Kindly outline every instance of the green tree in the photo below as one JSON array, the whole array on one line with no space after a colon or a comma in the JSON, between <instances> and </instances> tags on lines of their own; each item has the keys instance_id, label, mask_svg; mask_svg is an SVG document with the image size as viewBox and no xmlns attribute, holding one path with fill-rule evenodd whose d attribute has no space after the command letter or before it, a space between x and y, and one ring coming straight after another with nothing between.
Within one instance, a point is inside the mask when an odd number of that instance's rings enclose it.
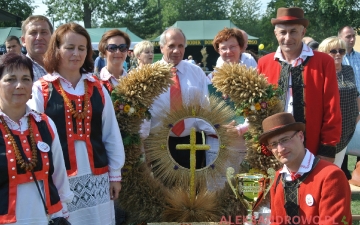
<instances>
[{"instance_id":1,"label":"green tree","mask_svg":"<svg viewBox=\"0 0 360 225\"><path fill-rule=\"evenodd\" d=\"M108 16L101 25L101 27L128 27L134 33L140 37L145 38L151 38L158 34L160 30L159 24L160 16L161 11L157 4L148 0L140 0L142 1L134 0L130 0L124 3L123 3L121 7L115 7L114 5L110 7L111 13L112 16Z\"/></svg>"},{"instance_id":2,"label":"green tree","mask_svg":"<svg viewBox=\"0 0 360 225\"><path fill-rule=\"evenodd\" d=\"M26 1L24 0L1 0L0 3L0 9L4 10L20 17L24 20L34 12L35 7L30 5L35 1L31 0ZM17 26L16 22L2 21L0 23L0 27L8 27Z\"/></svg>"},{"instance_id":3,"label":"green tree","mask_svg":"<svg viewBox=\"0 0 360 225\"><path fill-rule=\"evenodd\" d=\"M47 11L47 15L51 17L56 21L63 21L67 22L74 21L83 21L85 28L91 28L93 18L99 19L103 18L106 13L108 9L108 1L104 0L44 0L43 2L47 5L49 10Z\"/></svg>"},{"instance_id":4,"label":"green tree","mask_svg":"<svg viewBox=\"0 0 360 225\"><path fill-rule=\"evenodd\" d=\"M246 31L247 33L257 37L261 36L263 32L260 28L259 30L260 22L260 1L258 0L234 0L230 9L230 20L238 27Z\"/></svg>"}]
</instances>

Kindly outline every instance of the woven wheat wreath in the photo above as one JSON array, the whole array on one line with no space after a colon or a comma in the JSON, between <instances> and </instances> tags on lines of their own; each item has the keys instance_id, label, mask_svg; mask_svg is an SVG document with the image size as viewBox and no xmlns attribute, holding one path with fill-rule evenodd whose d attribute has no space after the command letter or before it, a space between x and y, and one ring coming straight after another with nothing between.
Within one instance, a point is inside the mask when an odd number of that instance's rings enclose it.
<instances>
[{"instance_id":1,"label":"woven wheat wreath","mask_svg":"<svg viewBox=\"0 0 360 225\"><path fill-rule=\"evenodd\" d=\"M184 104L182 108L173 114L165 111L162 120L163 126L147 138L144 146L145 148L146 161L141 160L143 153L141 149L142 143L138 134L143 119L151 117L148 110L155 98L168 89L172 83L170 70L171 66L160 63L155 63L132 71L122 80L112 93L112 100L124 143L126 160L123 170L123 176L122 189L117 204L127 212L127 224L137 224L149 222L219 222L223 216L227 218L247 214L246 209L242 201L237 200L230 187L226 183L224 188L213 192L207 191L206 182L213 182L220 176L226 173L225 163L231 156L232 149L231 144L236 137L230 135L222 125L226 125L235 113L221 101L213 97L209 97L209 105L200 107L199 98L195 97L189 104ZM246 137L248 150L247 159L252 168L263 170L269 167L277 167L276 161L273 156L265 157L256 141L257 136L261 130L261 121L266 115L270 115L281 109L281 103L276 99L277 91L267 84L266 80L263 76L259 76L255 70L246 70L236 65L223 65L214 75L214 86L232 99L238 107L247 101L251 110L252 104L256 104L259 99L255 97L238 97L243 93L250 93L254 84L257 88L257 93L261 93L261 101L268 102L268 108L255 113L249 112L247 116L250 122L250 128ZM209 165L201 169L196 170L196 196L194 201L190 201L190 170L177 165L168 151L167 142L171 125L183 119L191 117L204 120L213 126L219 141L219 149L217 158ZM246 86L239 77L244 77L252 84ZM268 90L274 91L269 95Z\"/></svg>"}]
</instances>

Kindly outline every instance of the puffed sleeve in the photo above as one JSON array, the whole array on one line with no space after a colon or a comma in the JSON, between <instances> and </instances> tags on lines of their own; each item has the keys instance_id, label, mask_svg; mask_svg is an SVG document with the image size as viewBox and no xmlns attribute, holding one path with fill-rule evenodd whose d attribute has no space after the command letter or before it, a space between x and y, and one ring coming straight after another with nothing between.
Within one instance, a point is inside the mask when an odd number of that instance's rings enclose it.
<instances>
[{"instance_id":1,"label":"puffed sleeve","mask_svg":"<svg viewBox=\"0 0 360 225\"><path fill-rule=\"evenodd\" d=\"M121 168L123 167L125 160L125 156L123 143L118 124L116 119L115 112L111 99L106 89L102 85L102 90L104 94L105 101L104 108L102 116L102 134L103 132L102 140L104 144L106 150L109 163L109 171L110 181L121 181Z\"/></svg>"},{"instance_id":2,"label":"puffed sleeve","mask_svg":"<svg viewBox=\"0 0 360 225\"><path fill-rule=\"evenodd\" d=\"M65 203L69 203L73 200L74 195L70 188L64 161L63 154L56 127L53 121L48 117L48 120L52 130L53 130L54 136L54 137L51 148L52 152L53 159L54 171L52 175L52 180L58 191L59 196L63 207L62 211L64 217L68 217L69 213L67 209L67 204Z\"/></svg>"},{"instance_id":3,"label":"puffed sleeve","mask_svg":"<svg viewBox=\"0 0 360 225\"><path fill-rule=\"evenodd\" d=\"M36 81L33 85L32 90L32 95L31 99L28 100L27 105L32 109L39 112L44 112L44 98L41 89L41 85L40 81Z\"/></svg>"}]
</instances>

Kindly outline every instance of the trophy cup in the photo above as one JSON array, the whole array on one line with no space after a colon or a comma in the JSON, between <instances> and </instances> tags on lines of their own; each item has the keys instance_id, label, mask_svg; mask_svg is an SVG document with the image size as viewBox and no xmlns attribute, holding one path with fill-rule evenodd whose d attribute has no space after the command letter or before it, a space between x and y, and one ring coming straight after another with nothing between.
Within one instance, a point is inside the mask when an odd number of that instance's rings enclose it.
<instances>
[{"instance_id":1,"label":"trophy cup","mask_svg":"<svg viewBox=\"0 0 360 225\"><path fill-rule=\"evenodd\" d=\"M254 207L264 199L266 195L269 191L275 175L275 171L271 168L267 171L268 175L266 176L260 173L243 173L234 175L234 169L230 166L227 170L227 180L237 199L242 198L247 206L248 215L246 216L247 222L243 224L247 224L250 225L254 223L254 218L253 214ZM232 180L235 180L235 186L233 185Z\"/></svg>"}]
</instances>

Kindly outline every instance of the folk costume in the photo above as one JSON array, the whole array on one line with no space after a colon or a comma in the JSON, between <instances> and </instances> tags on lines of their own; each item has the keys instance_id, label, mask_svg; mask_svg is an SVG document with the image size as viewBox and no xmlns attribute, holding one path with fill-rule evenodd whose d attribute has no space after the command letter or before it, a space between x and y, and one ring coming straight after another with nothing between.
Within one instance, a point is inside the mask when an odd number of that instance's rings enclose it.
<instances>
[{"instance_id":1,"label":"folk costume","mask_svg":"<svg viewBox=\"0 0 360 225\"><path fill-rule=\"evenodd\" d=\"M270 220L272 225L285 224L320 224L324 225L337 224L352 224L351 207L351 193L349 184L343 172L334 164L316 157L308 149L304 148L303 143L304 137L303 133L306 128L305 124L301 122L296 122L292 114L284 112L280 112L266 118L262 122L263 133L259 137L259 142L266 145L270 146L271 150L277 159L284 164L283 168L277 171L275 177L274 182L270 189L271 199L271 216ZM293 136L286 138L285 134L289 134L294 131ZM300 136L295 136L298 132L302 132Z\"/></svg>"},{"instance_id":2,"label":"folk costume","mask_svg":"<svg viewBox=\"0 0 360 225\"><path fill-rule=\"evenodd\" d=\"M75 87L68 81L56 72L52 74L48 74L33 85L33 97L29 104L34 108L49 115L54 121L57 127L61 132L59 135L63 149L65 162L71 188L74 192L75 196L73 200L68 206L70 213L70 217L69 221L73 224L98 224L107 225L115 223L114 212L114 203L110 200L109 185L109 181L121 181L121 169L124 164L124 150L119 128L116 119L112 103L106 89L90 74L82 74L78 83Z\"/></svg>"},{"instance_id":3,"label":"folk costume","mask_svg":"<svg viewBox=\"0 0 360 225\"><path fill-rule=\"evenodd\" d=\"M327 54L311 50L307 45L303 44L301 55L296 59L292 65L285 62L279 47L275 53L271 53L260 58L258 65L259 73L264 74L268 79L269 83L276 85L284 91L283 101L285 106L284 111L292 113L297 122L302 122L306 124L305 141L305 146L315 155L320 155L334 158L336 149L335 146L340 141L341 131L341 116L339 96L334 60Z\"/></svg>"},{"instance_id":4,"label":"folk costume","mask_svg":"<svg viewBox=\"0 0 360 225\"><path fill-rule=\"evenodd\" d=\"M47 207L52 218L69 216L66 203L70 203L73 198L73 194L70 190L69 184L66 173L62 151L55 124L51 119L44 114L40 114L27 107L25 115L17 122L12 121L7 115L0 111L0 162L1 170L0 189L1 193L0 204L0 224L33 225L47 225L48 221L41 198L33 178L31 171L33 169L42 191Z\"/></svg>"},{"instance_id":5,"label":"folk costume","mask_svg":"<svg viewBox=\"0 0 360 225\"><path fill-rule=\"evenodd\" d=\"M276 173L275 181L270 191L271 195L271 206L276 206L271 208L271 224L320 224L324 225L343 224L352 224L351 207L351 193L348 181L344 174L336 165L316 157L307 149L305 156L297 173L298 176L293 176L293 179L286 165Z\"/></svg>"}]
</instances>

